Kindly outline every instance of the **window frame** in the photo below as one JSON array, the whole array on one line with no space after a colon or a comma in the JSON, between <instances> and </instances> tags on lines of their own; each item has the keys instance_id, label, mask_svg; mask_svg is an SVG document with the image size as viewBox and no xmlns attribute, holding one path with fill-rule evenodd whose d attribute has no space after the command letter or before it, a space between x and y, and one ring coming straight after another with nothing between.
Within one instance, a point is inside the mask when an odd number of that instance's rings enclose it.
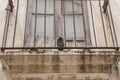
<instances>
[{"instance_id":1,"label":"window frame","mask_svg":"<svg viewBox=\"0 0 120 80\"><path fill-rule=\"evenodd\" d=\"M90 29L89 28L90 26L89 26L89 21L88 21L88 10L87 10L87 1L83 1L81 0L82 3L81 3L82 7L84 8L82 9L84 13L83 13L83 17L84 17L83 21L84 21L84 23L83 22L84 26L83 27L86 28L84 29L84 35L86 36L82 38L82 37L76 38L76 41L79 42L86 44L86 45L91 45L91 39L90 39ZM33 0L29 1L29 3L28 3L28 12L27 15L28 15L28 19L27 19L27 26L31 26L32 17L33 15L37 15L35 13L33 13L33 11L30 10L34 7L32 7L33 6ZM27 37L31 36L31 28L30 27L27 27ZM73 38L68 38L66 36L65 43L67 40L68 42L73 42L74 41ZM43 14L41 13L41 14L40 13L36 13L41 15L53 15L54 16L55 14ZM75 15L79 15L77 13L74 13ZM67 14L67 15L72 15L72 14ZM63 1L63 0L59 0L59 1ZM54 34L55 36L56 34ZM56 37L58 37L57 35ZM77 0L80 1L80 0ZM31 15L31 14L33 14ZM56 40L55 41L56 42ZM72 1L72 0L71 0ZM84 9L84 10L83 9ZM64 14L64 13L63 14ZM66 14L65 15L66 15ZM63 15L64 16L64 15ZM29 43L28 44L29 44Z\"/></svg>"}]
</instances>

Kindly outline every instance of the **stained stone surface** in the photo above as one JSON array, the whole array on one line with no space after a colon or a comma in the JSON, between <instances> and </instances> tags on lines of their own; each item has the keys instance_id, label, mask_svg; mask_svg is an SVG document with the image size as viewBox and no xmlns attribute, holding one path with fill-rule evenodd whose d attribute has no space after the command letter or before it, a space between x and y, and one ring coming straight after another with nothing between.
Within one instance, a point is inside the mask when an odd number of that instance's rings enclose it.
<instances>
[{"instance_id":1,"label":"stained stone surface","mask_svg":"<svg viewBox=\"0 0 120 80\"><path fill-rule=\"evenodd\" d=\"M109 54L103 53L100 54L102 55L97 55L97 53L92 55L87 55L87 52L86 55L81 55L81 53L75 54L53 54L55 55L49 54L44 54L38 53L40 54L34 54L34 52L31 53L31 55L24 55L28 52L18 52L17 54L13 53L8 55L7 56L5 52L4 54L0 56L0 59L4 60L9 66L11 75L13 80L55 80L53 79L60 80L68 80L66 79L75 80L118 80L119 78L118 71L119 73L119 67L116 66L119 64L115 64L118 62L116 62L119 57L119 55L114 55L114 53ZM21 53L21 55L16 55L19 53Z\"/></svg>"}]
</instances>

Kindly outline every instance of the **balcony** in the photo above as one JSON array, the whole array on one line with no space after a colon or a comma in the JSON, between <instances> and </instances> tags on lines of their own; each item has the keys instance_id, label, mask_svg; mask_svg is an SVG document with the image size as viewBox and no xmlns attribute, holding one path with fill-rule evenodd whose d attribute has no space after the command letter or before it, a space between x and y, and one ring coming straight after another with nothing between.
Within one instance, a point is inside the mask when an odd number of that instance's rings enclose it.
<instances>
[{"instance_id":1,"label":"balcony","mask_svg":"<svg viewBox=\"0 0 120 80\"><path fill-rule=\"evenodd\" d=\"M61 50L68 49L78 49L82 50L97 49L101 49L106 50L104 49L119 51L119 46L117 33L116 28L113 17L112 7L108 0L33 0L27 0L26 4L22 6L20 5L22 5L20 0L17 0L15 4L10 2L7 7L6 10L6 17L5 26L4 26L2 42L0 47L1 51L10 50L22 49L22 50L26 49L35 50L46 49L44 50L55 49ZM14 8L10 6L15 5ZM26 9L24 10L21 9Z\"/></svg>"}]
</instances>

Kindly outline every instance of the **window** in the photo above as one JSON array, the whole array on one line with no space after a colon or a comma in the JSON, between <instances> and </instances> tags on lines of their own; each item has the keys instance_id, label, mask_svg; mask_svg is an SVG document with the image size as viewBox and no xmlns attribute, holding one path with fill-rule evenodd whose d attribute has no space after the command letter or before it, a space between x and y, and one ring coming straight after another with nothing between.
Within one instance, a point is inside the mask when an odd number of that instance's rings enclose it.
<instances>
[{"instance_id":1,"label":"window","mask_svg":"<svg viewBox=\"0 0 120 80\"><path fill-rule=\"evenodd\" d=\"M67 47L74 47L86 44L88 40L87 39L88 35L85 34L89 34L87 14L87 6L85 2L81 0L32 0L30 1L29 2L28 12L27 27L27 34L26 45L30 46L49 47L55 47L57 43L57 39L60 37L62 37L64 41L64 46Z\"/></svg>"}]
</instances>

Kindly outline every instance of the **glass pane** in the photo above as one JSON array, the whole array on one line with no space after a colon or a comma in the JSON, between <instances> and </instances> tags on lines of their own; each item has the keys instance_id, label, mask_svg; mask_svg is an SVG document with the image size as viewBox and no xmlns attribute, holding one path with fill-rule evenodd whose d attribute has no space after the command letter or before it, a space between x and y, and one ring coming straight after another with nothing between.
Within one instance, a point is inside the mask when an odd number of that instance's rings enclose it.
<instances>
[{"instance_id":1,"label":"glass pane","mask_svg":"<svg viewBox=\"0 0 120 80\"><path fill-rule=\"evenodd\" d=\"M70 13L72 13L72 9L73 11L72 6L72 0L65 0L64 5L65 3L65 14Z\"/></svg>"},{"instance_id":2,"label":"glass pane","mask_svg":"<svg viewBox=\"0 0 120 80\"><path fill-rule=\"evenodd\" d=\"M76 37L80 38L81 36L83 39L84 35L84 31L83 20L81 15L75 15L75 23L76 33Z\"/></svg>"},{"instance_id":3,"label":"glass pane","mask_svg":"<svg viewBox=\"0 0 120 80\"><path fill-rule=\"evenodd\" d=\"M46 0L46 13L50 13L53 14L54 12L54 1L52 0ZM37 0L37 13L45 13L45 0ZM36 0L35 0L33 6L33 12L35 12L36 4Z\"/></svg>"},{"instance_id":4,"label":"glass pane","mask_svg":"<svg viewBox=\"0 0 120 80\"><path fill-rule=\"evenodd\" d=\"M44 34L44 16L42 15L38 15L37 18L37 22L36 27L37 25L36 30L37 37L38 36L42 36L43 38Z\"/></svg>"},{"instance_id":5,"label":"glass pane","mask_svg":"<svg viewBox=\"0 0 120 80\"><path fill-rule=\"evenodd\" d=\"M45 0L37 0L38 4L37 2L37 12L40 13L44 13L45 11Z\"/></svg>"},{"instance_id":6,"label":"glass pane","mask_svg":"<svg viewBox=\"0 0 120 80\"><path fill-rule=\"evenodd\" d=\"M47 16L46 19L46 36L49 37L53 37L54 35L54 17L52 16Z\"/></svg>"},{"instance_id":7,"label":"glass pane","mask_svg":"<svg viewBox=\"0 0 120 80\"><path fill-rule=\"evenodd\" d=\"M73 11L73 7L74 8L74 13L82 13L81 4L81 0L73 0L73 2L72 4L72 0L65 0L64 4L65 2L65 12L66 14L70 14L71 13L72 15ZM73 5L74 5L75 6L73 6Z\"/></svg>"},{"instance_id":8,"label":"glass pane","mask_svg":"<svg viewBox=\"0 0 120 80\"><path fill-rule=\"evenodd\" d=\"M82 13L81 2L81 0L74 0L74 13Z\"/></svg>"},{"instance_id":9,"label":"glass pane","mask_svg":"<svg viewBox=\"0 0 120 80\"><path fill-rule=\"evenodd\" d=\"M53 37L53 29L54 31L53 24L54 24L53 21L53 16L48 16L47 14L46 18L46 27L45 25L45 16L41 15L40 14L37 18L37 28L36 32L37 30L37 35L43 37L44 37L44 32L45 26L46 28L46 36L49 37Z\"/></svg>"},{"instance_id":10,"label":"glass pane","mask_svg":"<svg viewBox=\"0 0 120 80\"><path fill-rule=\"evenodd\" d=\"M71 38L72 37L73 38L74 37L74 33L73 20L73 16L67 16L65 17L66 19L65 23L66 27L66 36L67 38Z\"/></svg>"},{"instance_id":11,"label":"glass pane","mask_svg":"<svg viewBox=\"0 0 120 80\"><path fill-rule=\"evenodd\" d=\"M75 15L75 32L74 29L73 16L65 16L65 21L66 31L66 36L68 40L71 39L69 40L74 40L75 34L73 33L76 33L76 36L77 40L83 39L84 37L84 30L83 21L83 17L80 15ZM63 30L64 28L64 21L63 21L62 22ZM62 20L64 20L64 18L62 19Z\"/></svg>"},{"instance_id":12,"label":"glass pane","mask_svg":"<svg viewBox=\"0 0 120 80\"><path fill-rule=\"evenodd\" d=\"M46 13L48 13L53 14L54 12L54 0L46 0Z\"/></svg>"}]
</instances>

